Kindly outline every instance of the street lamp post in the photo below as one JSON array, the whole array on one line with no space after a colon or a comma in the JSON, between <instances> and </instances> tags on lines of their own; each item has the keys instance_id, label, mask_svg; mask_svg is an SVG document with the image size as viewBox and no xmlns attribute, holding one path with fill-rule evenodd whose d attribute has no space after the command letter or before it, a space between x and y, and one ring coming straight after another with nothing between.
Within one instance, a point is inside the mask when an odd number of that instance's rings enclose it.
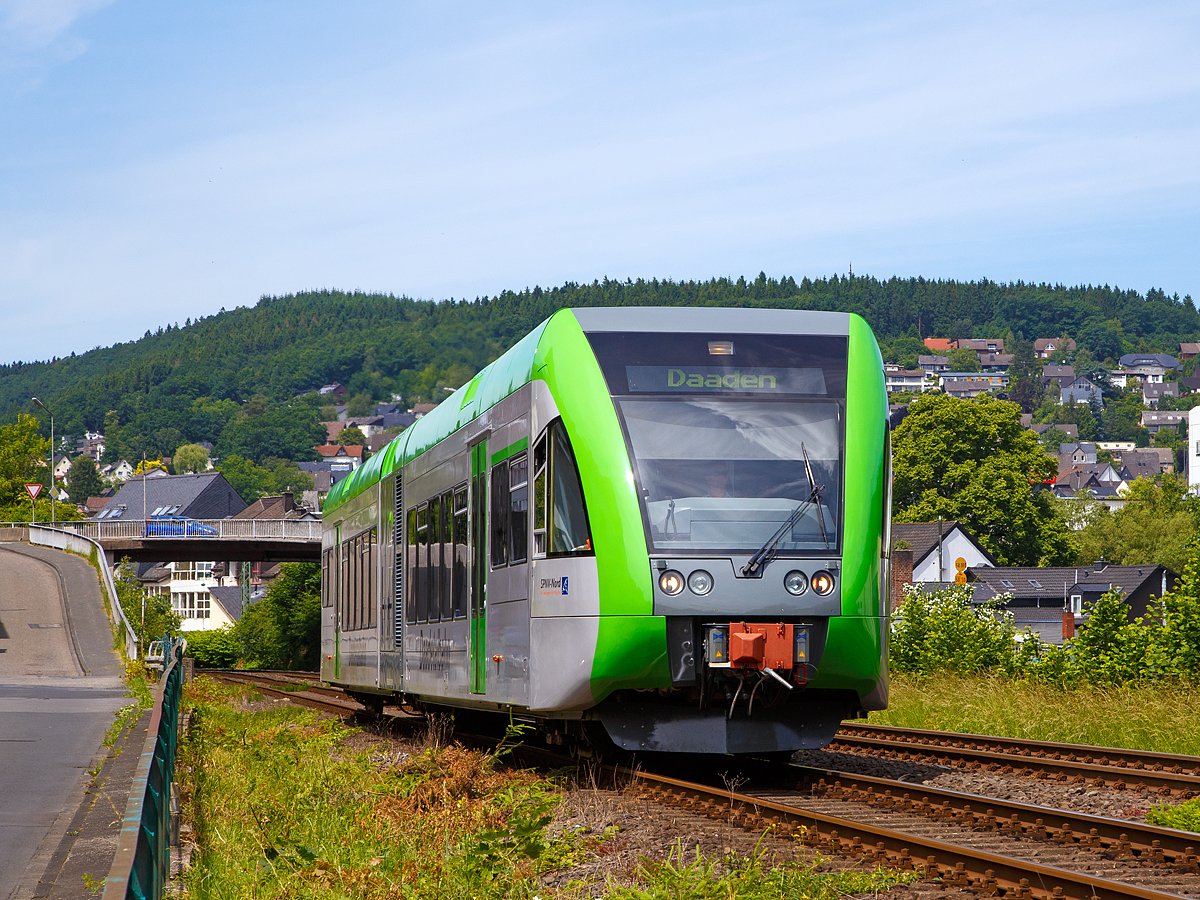
<instances>
[{"instance_id":1,"label":"street lamp post","mask_svg":"<svg viewBox=\"0 0 1200 900\"><path fill-rule=\"evenodd\" d=\"M56 526L56 489L54 471L54 418L52 413L46 405L34 396L31 401L50 415L51 433L49 457L49 481L50 493L52 504L52 528Z\"/></svg>"}]
</instances>

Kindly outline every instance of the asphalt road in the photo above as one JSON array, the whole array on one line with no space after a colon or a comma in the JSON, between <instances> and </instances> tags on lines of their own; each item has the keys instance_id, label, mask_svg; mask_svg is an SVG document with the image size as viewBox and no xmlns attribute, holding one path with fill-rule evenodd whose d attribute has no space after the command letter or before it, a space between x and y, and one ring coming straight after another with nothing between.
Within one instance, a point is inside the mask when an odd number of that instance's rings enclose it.
<instances>
[{"instance_id":1,"label":"asphalt road","mask_svg":"<svg viewBox=\"0 0 1200 900\"><path fill-rule=\"evenodd\" d=\"M112 646L112 634L103 607L97 574L85 560L59 551L19 544L0 544L0 898L25 897L54 849L79 800L82 787L116 711L128 702L121 678L121 663Z\"/></svg>"}]
</instances>

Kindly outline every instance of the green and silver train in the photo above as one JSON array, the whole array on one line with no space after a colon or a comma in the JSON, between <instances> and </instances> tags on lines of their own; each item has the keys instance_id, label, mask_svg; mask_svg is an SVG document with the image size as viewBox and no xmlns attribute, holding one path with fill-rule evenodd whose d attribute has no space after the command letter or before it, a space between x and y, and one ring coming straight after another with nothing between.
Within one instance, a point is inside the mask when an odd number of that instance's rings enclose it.
<instances>
[{"instance_id":1,"label":"green and silver train","mask_svg":"<svg viewBox=\"0 0 1200 900\"><path fill-rule=\"evenodd\" d=\"M890 461L886 392L879 348L868 325L856 315L825 312L702 308L585 308L559 310L333 489L323 509L322 677L379 709L384 702L509 714L538 722L550 743L609 740L625 750L776 754L828 744L842 720L886 707Z\"/></svg>"}]
</instances>

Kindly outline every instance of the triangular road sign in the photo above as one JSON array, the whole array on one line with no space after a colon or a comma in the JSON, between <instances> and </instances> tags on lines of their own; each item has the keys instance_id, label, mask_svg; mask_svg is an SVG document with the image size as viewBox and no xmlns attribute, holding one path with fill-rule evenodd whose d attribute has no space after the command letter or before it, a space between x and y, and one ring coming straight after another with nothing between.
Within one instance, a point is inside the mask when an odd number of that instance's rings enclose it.
<instances>
[{"instance_id":1,"label":"triangular road sign","mask_svg":"<svg viewBox=\"0 0 1200 900\"><path fill-rule=\"evenodd\" d=\"M26 484L25 487L32 499L36 499L36 498L42 487L42 484Z\"/></svg>"}]
</instances>

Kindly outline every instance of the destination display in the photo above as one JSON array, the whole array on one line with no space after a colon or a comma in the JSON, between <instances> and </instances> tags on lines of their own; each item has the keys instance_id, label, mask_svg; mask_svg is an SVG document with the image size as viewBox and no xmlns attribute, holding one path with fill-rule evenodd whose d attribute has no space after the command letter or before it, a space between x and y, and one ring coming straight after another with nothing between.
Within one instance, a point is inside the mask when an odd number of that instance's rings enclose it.
<instances>
[{"instance_id":1,"label":"destination display","mask_svg":"<svg viewBox=\"0 0 1200 900\"><path fill-rule=\"evenodd\" d=\"M739 368L704 366L625 366L629 393L702 393L725 392L734 393L823 395L827 394L823 369L817 368L744 367Z\"/></svg>"}]
</instances>

